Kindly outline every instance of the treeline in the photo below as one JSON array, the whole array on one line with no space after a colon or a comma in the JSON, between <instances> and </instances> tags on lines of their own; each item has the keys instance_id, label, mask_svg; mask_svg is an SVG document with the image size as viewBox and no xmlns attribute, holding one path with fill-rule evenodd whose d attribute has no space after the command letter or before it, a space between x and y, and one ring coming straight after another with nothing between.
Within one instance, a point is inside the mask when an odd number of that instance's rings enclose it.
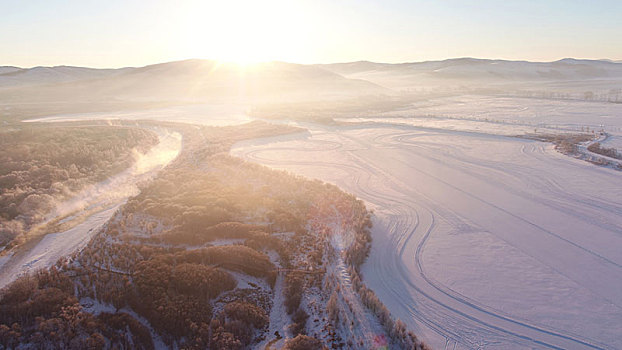
<instances>
[{"instance_id":1,"label":"treeline","mask_svg":"<svg viewBox=\"0 0 622 350\"><path fill-rule=\"evenodd\" d=\"M602 145L598 142L597 142L588 146L588 150L594 153L617 159L622 160L622 154L621 154L614 148L610 148L602 147Z\"/></svg>"},{"instance_id":2,"label":"treeline","mask_svg":"<svg viewBox=\"0 0 622 350\"><path fill-rule=\"evenodd\" d=\"M529 139L546 142L550 142L555 145L555 149L559 151L564 154L570 155L574 155L578 154L578 144L581 143L593 140L595 135L584 133L579 134L533 134L525 135L524 137Z\"/></svg>"},{"instance_id":3,"label":"treeline","mask_svg":"<svg viewBox=\"0 0 622 350\"><path fill-rule=\"evenodd\" d=\"M365 286L360 275L360 268L367 258L371 248L371 230L372 226L371 215L362 202L353 196L347 201L340 201L338 205L329 206L336 209L343 221L344 232L348 232L352 241L345 253L345 261L354 289L358 294L362 302L377 318L391 340L401 349L425 350L429 348L413 332L409 331L404 323L400 320L395 320L387 308L371 289ZM327 304L330 317L337 320L339 313L336 304L337 295L333 293ZM330 213L321 213L324 217Z\"/></svg>"},{"instance_id":4,"label":"treeline","mask_svg":"<svg viewBox=\"0 0 622 350\"><path fill-rule=\"evenodd\" d=\"M98 182L129 167L135 160L136 152L144 153L158 142L157 137L154 133L143 129L126 127L98 126L63 127L34 124L0 132L0 209L0 246L6 245L32 225L41 221L46 214L53 210L57 201L67 198L88 184Z\"/></svg>"},{"instance_id":5,"label":"treeline","mask_svg":"<svg viewBox=\"0 0 622 350\"><path fill-rule=\"evenodd\" d=\"M514 92L516 96L521 97L544 99L566 100L587 101L594 101L616 103L622 103L622 89L618 88L596 91L571 92L548 91L543 90L535 91L526 90ZM511 97L513 94L509 94Z\"/></svg>"},{"instance_id":6,"label":"treeline","mask_svg":"<svg viewBox=\"0 0 622 350\"><path fill-rule=\"evenodd\" d=\"M348 259L346 261L349 266L349 272L352 277L352 283L355 290L359 295L363 304L377 317L390 339L398 345L400 349L426 350L430 348L418 338L413 332L408 330L404 322L399 319L395 320L387 308L371 289L364 284L360 275L360 267L369 254L371 237L369 229L371 228L371 219L369 215L363 216L361 215L355 223L354 229L356 239L347 252Z\"/></svg>"},{"instance_id":7,"label":"treeline","mask_svg":"<svg viewBox=\"0 0 622 350\"><path fill-rule=\"evenodd\" d=\"M547 142L551 142L555 145L555 149L564 154L574 156L578 158L582 158L591 163L601 166L610 166L618 170L622 170L622 163L614 161L610 161L604 158L594 157L583 157L579 151L578 144L594 140L594 134L543 134L539 135L535 134L524 135L523 137L530 139ZM607 148L602 146L599 142L595 142L587 147L588 150L594 153L617 159L622 161L622 155L614 148Z\"/></svg>"},{"instance_id":8,"label":"treeline","mask_svg":"<svg viewBox=\"0 0 622 350\"><path fill-rule=\"evenodd\" d=\"M370 230L372 226L371 214L366 208L363 202L352 196L339 191L323 197L322 202L315 205L310 215L312 229L326 234L327 240L324 248L327 252L328 257L335 265L340 254L347 268L347 274L350 278L354 290L358 295L363 305L372 312L383 327L389 338L388 345L403 349L428 349L412 332L408 331L404 323L398 320L394 320L389 311L374 293L363 284L360 275L360 267L368 257L372 240ZM356 340L353 337L355 333L349 333L361 323L360 314L353 305L358 302L350 299L349 293L344 293L344 288L349 288L348 282L331 274L324 279L323 290L327 298L325 306L327 316L330 321L329 339L331 343L338 347L360 348L366 345L362 339ZM332 235L339 235L345 246L345 251L337 250L330 242Z\"/></svg>"}]
</instances>

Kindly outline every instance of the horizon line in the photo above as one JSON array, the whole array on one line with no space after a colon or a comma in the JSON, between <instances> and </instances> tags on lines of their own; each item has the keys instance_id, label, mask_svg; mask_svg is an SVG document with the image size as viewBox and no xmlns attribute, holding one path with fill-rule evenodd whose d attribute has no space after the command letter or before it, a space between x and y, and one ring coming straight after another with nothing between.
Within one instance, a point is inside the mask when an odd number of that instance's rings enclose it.
<instances>
[{"instance_id":1,"label":"horizon line","mask_svg":"<svg viewBox=\"0 0 622 350\"><path fill-rule=\"evenodd\" d=\"M104 70L108 69L112 70L134 68L140 68L162 64L192 61L211 61L226 64L236 64L242 66L249 66L270 63L280 63L302 65L312 66L313 65L327 65L338 64L361 63L386 64L391 65L412 64L451 61L471 59L471 60L488 61L520 62L535 63L554 63L566 60L604 62L618 64L622 64L622 59L599 58L601 59L587 58L564 57L556 60L547 61L539 60L532 61L525 59L487 58L467 56L461 57L454 57L442 59L437 59L414 61L387 62L366 60L364 59L359 60L315 63L306 63L292 62L280 60L271 60L248 63L242 63L233 61L204 58L189 58L158 62L141 65L134 65L111 67L105 67L81 65L70 65L66 64L52 65L39 65L26 67L8 64L6 65L2 64L0 67L8 67L26 70L37 68L58 68L62 67L75 68L98 69Z\"/></svg>"}]
</instances>

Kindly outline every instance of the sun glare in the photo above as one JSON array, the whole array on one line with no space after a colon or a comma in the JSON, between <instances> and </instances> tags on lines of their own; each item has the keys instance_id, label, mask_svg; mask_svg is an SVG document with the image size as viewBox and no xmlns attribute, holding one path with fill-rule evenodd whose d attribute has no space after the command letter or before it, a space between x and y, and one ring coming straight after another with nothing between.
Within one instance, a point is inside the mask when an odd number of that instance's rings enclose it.
<instances>
[{"instance_id":1,"label":"sun glare","mask_svg":"<svg viewBox=\"0 0 622 350\"><path fill-rule=\"evenodd\" d=\"M273 1L262 2L244 1L214 3L196 3L185 8L182 22L186 24L179 36L183 51L194 57L215 59L220 61L237 63L244 66L254 63L277 60L301 61L311 40L311 28L304 14L308 11L295 2Z\"/></svg>"}]
</instances>

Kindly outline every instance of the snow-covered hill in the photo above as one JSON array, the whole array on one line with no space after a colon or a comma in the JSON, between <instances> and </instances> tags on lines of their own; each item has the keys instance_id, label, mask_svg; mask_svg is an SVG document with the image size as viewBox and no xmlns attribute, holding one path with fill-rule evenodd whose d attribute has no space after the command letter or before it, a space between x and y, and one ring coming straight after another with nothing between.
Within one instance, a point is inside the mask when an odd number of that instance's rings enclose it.
<instances>
[{"instance_id":1,"label":"snow-covered hill","mask_svg":"<svg viewBox=\"0 0 622 350\"><path fill-rule=\"evenodd\" d=\"M535 79L554 80L565 80L622 77L622 64L618 62L599 60L583 60L568 58L552 62L538 62L495 60L468 58L459 58L446 60L395 64L377 63L365 61L320 65L318 66L334 72L345 75L361 74L367 72L380 71L396 74L417 74L447 78L496 79L516 79L531 80Z\"/></svg>"},{"instance_id":2,"label":"snow-covered hill","mask_svg":"<svg viewBox=\"0 0 622 350\"><path fill-rule=\"evenodd\" d=\"M196 59L156 64L138 68L100 69L67 66L23 68L5 66L0 68L0 87L12 91L11 96L32 95L35 87L37 96L46 96L55 100L67 98L150 100L156 99L179 100L221 101L241 100L252 101L266 99L279 102L330 100L373 95L394 95L395 91L416 88L427 89L437 87L456 90L476 87L531 88L561 91L577 88L577 83L583 87L589 84L594 92L622 88L622 63L608 60L585 60L568 58L553 62L537 62L458 58L447 60L393 64L364 61L331 64L307 65L279 62L270 62L246 66L209 60Z\"/></svg>"},{"instance_id":3,"label":"snow-covered hill","mask_svg":"<svg viewBox=\"0 0 622 350\"><path fill-rule=\"evenodd\" d=\"M26 69L15 67L6 67L0 67L0 87L23 86L32 85L53 84L100 78L124 73L128 70L127 68L121 69L98 69L66 66L44 67L37 67Z\"/></svg>"},{"instance_id":4,"label":"snow-covered hill","mask_svg":"<svg viewBox=\"0 0 622 350\"><path fill-rule=\"evenodd\" d=\"M602 60L583 60L568 58L553 62L538 62L495 60L468 58L459 58L440 61L435 61L395 64L378 63L363 61L358 62L320 65L321 67L350 78L364 79L391 88L400 88L422 84L472 84L495 83L536 83L556 81L568 81L601 79L622 81L622 64L617 62Z\"/></svg>"},{"instance_id":5,"label":"snow-covered hill","mask_svg":"<svg viewBox=\"0 0 622 350\"><path fill-rule=\"evenodd\" d=\"M19 98L54 100L94 100L111 99L149 101L157 100L210 101L247 101L266 100L279 102L297 100L309 101L323 99L348 98L365 95L390 94L389 90L367 81L346 78L341 75L313 65L304 65L280 62L272 62L246 66L207 60L186 60L159 64L136 68L108 69L97 69L61 66L57 67L38 67L27 69L11 67L3 67L0 76L0 85L6 95Z\"/></svg>"},{"instance_id":6,"label":"snow-covered hill","mask_svg":"<svg viewBox=\"0 0 622 350\"><path fill-rule=\"evenodd\" d=\"M22 68L15 67L11 66L0 66L0 75L7 73L10 73L22 70Z\"/></svg>"}]
</instances>

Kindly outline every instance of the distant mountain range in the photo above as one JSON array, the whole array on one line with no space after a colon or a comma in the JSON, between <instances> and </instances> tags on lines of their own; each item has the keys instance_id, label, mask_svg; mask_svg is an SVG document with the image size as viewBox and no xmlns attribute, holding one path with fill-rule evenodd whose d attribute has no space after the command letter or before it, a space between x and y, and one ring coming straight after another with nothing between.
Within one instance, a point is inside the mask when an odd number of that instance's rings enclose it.
<instances>
[{"instance_id":1,"label":"distant mountain range","mask_svg":"<svg viewBox=\"0 0 622 350\"><path fill-rule=\"evenodd\" d=\"M138 68L100 69L61 66L24 69L15 67L0 67L0 93L17 96L36 92L37 98L55 99L69 96L73 98L110 98L140 100L158 99L198 101L233 101L243 99L249 101L260 100L307 99L332 99L346 96L389 93L387 89L367 81L349 78L314 65L305 65L277 62L263 63L244 68L238 65L207 60L187 60L146 66Z\"/></svg>"},{"instance_id":2,"label":"distant mountain range","mask_svg":"<svg viewBox=\"0 0 622 350\"><path fill-rule=\"evenodd\" d=\"M6 66L0 68L0 87L6 86L35 85L67 82L90 79L101 78L121 73L128 70L127 68L121 69L98 69L66 66L46 67L36 67L28 69Z\"/></svg>"},{"instance_id":3,"label":"distant mountain range","mask_svg":"<svg viewBox=\"0 0 622 350\"><path fill-rule=\"evenodd\" d=\"M394 64L378 63L363 61L357 62L320 65L321 67L347 77L367 80L386 87L397 88L412 86L415 81L419 84L440 84L463 83L468 84L542 82L583 80L594 79L622 79L622 63L603 60L583 60L568 58L552 62L536 62L497 60L465 58L438 61Z\"/></svg>"},{"instance_id":4,"label":"distant mountain range","mask_svg":"<svg viewBox=\"0 0 622 350\"><path fill-rule=\"evenodd\" d=\"M66 66L23 68L7 66L0 67L0 97L24 99L63 100L68 99L169 100L206 101L206 102L257 101L271 102L329 100L375 95L391 95L408 88L444 86L486 86L493 84L550 83L595 80L622 81L622 63L606 60L582 60L569 58L553 62L536 62L459 58L449 60L393 64L363 61L346 63L305 65L280 62L272 62L243 67L233 64L207 60L188 60L151 65L137 68L99 69Z\"/></svg>"}]
</instances>

